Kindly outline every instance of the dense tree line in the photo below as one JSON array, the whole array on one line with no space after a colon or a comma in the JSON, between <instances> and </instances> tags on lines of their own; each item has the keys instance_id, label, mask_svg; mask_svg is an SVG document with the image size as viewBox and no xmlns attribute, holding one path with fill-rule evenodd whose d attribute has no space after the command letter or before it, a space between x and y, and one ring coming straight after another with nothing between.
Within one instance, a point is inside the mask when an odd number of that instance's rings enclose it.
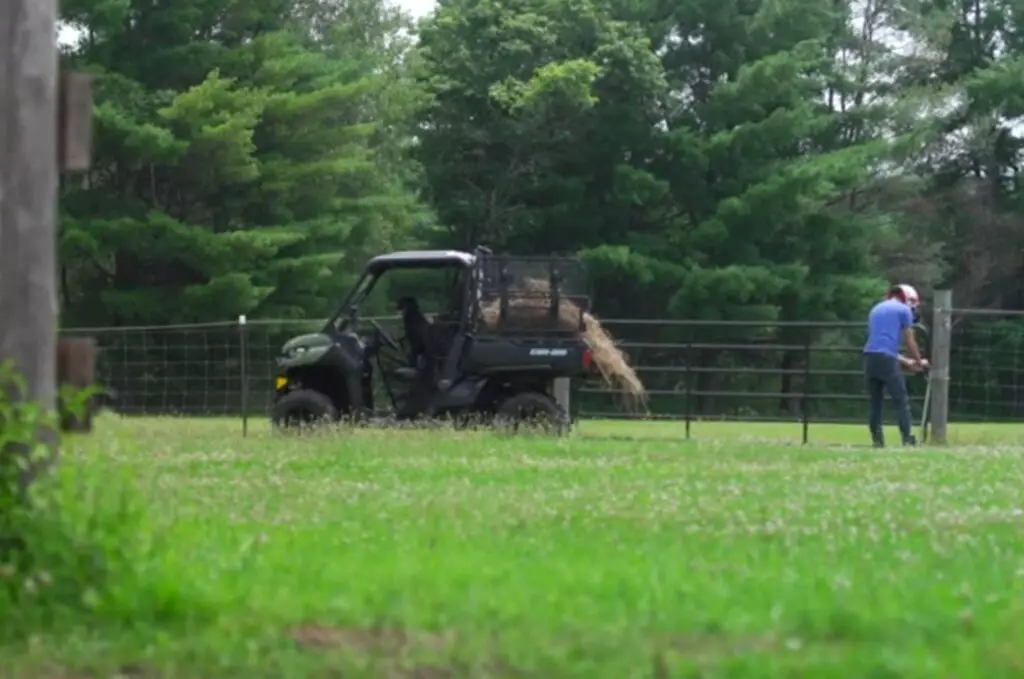
<instances>
[{"instance_id":1,"label":"dense tree line","mask_svg":"<svg viewBox=\"0 0 1024 679\"><path fill-rule=\"evenodd\" d=\"M889 279L914 282L925 294L935 286L952 286L960 306L1023 307L1024 206L1018 176L1024 109L1024 3L1017 0L636 0L441 0L434 12L417 23L384 0L65 0L60 11L77 38L62 49L67 65L96 75L96 140L93 169L64 181L61 206L61 285L64 325L158 324L252 317L314 318L329 311L366 257L385 250L426 245L468 247L478 243L521 254L576 253L588 262L598 312L608 317L786 320L858 320ZM680 329L650 327L633 339L684 342ZM701 365L740 360L707 349L692 359ZM772 331L775 343L797 346L807 339L783 328ZM804 359L795 349L770 360L796 369ZM710 371L700 387L714 389ZM798 389L783 378L781 392Z\"/></svg>"}]
</instances>

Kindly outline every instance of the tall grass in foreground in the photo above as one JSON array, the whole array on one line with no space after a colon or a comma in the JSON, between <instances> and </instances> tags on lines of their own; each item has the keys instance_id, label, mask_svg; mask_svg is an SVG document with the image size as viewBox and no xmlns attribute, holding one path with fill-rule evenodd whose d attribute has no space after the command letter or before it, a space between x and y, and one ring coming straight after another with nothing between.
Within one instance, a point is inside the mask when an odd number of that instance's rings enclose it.
<instances>
[{"instance_id":1,"label":"tall grass in foreground","mask_svg":"<svg viewBox=\"0 0 1024 679\"><path fill-rule=\"evenodd\" d=\"M148 510L130 467L100 457L84 465L73 453L42 473L26 491L19 483L19 476L29 462L49 459L51 449L36 440L39 432L56 433L56 416L30 403L12 403L6 400L6 387L23 390L23 384L4 365L0 368L0 551L0 643L28 639L37 633L88 624L132 625L141 620L165 622L196 616L201 608L194 593L186 597L180 582L166 568L167 546L161 543L159 530L149 521ZM82 410L88 394L83 392L74 400L66 398L67 408Z\"/></svg>"},{"instance_id":2,"label":"tall grass in foreground","mask_svg":"<svg viewBox=\"0 0 1024 679\"><path fill-rule=\"evenodd\" d=\"M85 465L75 459L66 459L34 485L28 505L11 508L6 523L6 534L17 536L19 542L0 559L0 620L0 640L21 639L44 630L50 632L83 624L129 626L147 622L172 624L179 620L193 620L204 615L201 595L177 578L168 559L174 548L163 541L160 528L153 523L132 476L125 468L100 461Z\"/></svg>"}]
</instances>

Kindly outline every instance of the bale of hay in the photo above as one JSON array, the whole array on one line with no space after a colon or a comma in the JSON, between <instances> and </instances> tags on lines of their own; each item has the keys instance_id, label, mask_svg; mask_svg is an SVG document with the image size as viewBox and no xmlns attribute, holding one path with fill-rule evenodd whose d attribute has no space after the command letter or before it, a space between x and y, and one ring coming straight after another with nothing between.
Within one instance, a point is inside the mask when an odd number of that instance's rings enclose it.
<instances>
[{"instance_id":1,"label":"bale of hay","mask_svg":"<svg viewBox=\"0 0 1024 679\"><path fill-rule=\"evenodd\" d=\"M582 312L583 327L581 338L590 350L593 362L607 386L616 390L623 396L624 404L631 411L647 406L647 390L629 363L627 356L617 347L613 338L603 327L598 318L588 312ZM525 295L510 298L508 316L515 325L551 328L550 308L551 304L550 285L548 281L528 278L524 280ZM559 329L578 333L582 309L570 299L559 299L557 325ZM490 329L496 329L500 316L500 299L481 300L481 310L484 322Z\"/></svg>"}]
</instances>

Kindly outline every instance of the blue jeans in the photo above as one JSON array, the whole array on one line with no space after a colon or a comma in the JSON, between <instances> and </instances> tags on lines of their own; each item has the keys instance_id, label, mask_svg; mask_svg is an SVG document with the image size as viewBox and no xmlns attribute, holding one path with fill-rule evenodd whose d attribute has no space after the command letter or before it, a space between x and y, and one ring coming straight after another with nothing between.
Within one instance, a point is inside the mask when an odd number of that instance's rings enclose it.
<instances>
[{"instance_id":1,"label":"blue jeans","mask_svg":"<svg viewBox=\"0 0 1024 679\"><path fill-rule=\"evenodd\" d=\"M909 400L905 381L898 358L880 353L864 353L864 368L870 400L869 419L869 427L873 443L877 447L884 447L882 410L885 392L888 391L896 410L898 423L904 445L912 445L916 443L912 430Z\"/></svg>"}]
</instances>

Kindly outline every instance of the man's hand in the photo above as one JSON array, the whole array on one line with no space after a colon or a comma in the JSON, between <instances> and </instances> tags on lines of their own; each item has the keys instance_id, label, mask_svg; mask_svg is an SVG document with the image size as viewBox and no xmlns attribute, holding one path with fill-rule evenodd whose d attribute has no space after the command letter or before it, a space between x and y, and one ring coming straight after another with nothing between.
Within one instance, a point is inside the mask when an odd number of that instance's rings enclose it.
<instances>
[{"instance_id":1,"label":"man's hand","mask_svg":"<svg viewBox=\"0 0 1024 679\"><path fill-rule=\"evenodd\" d=\"M920 370L918 362L916 360L900 355L900 362L903 368L911 372L917 372Z\"/></svg>"},{"instance_id":2,"label":"man's hand","mask_svg":"<svg viewBox=\"0 0 1024 679\"><path fill-rule=\"evenodd\" d=\"M901 364L907 369L913 372L920 372L923 370L927 370L929 366L928 360L923 358L919 359L915 359L900 355L899 358Z\"/></svg>"}]
</instances>

